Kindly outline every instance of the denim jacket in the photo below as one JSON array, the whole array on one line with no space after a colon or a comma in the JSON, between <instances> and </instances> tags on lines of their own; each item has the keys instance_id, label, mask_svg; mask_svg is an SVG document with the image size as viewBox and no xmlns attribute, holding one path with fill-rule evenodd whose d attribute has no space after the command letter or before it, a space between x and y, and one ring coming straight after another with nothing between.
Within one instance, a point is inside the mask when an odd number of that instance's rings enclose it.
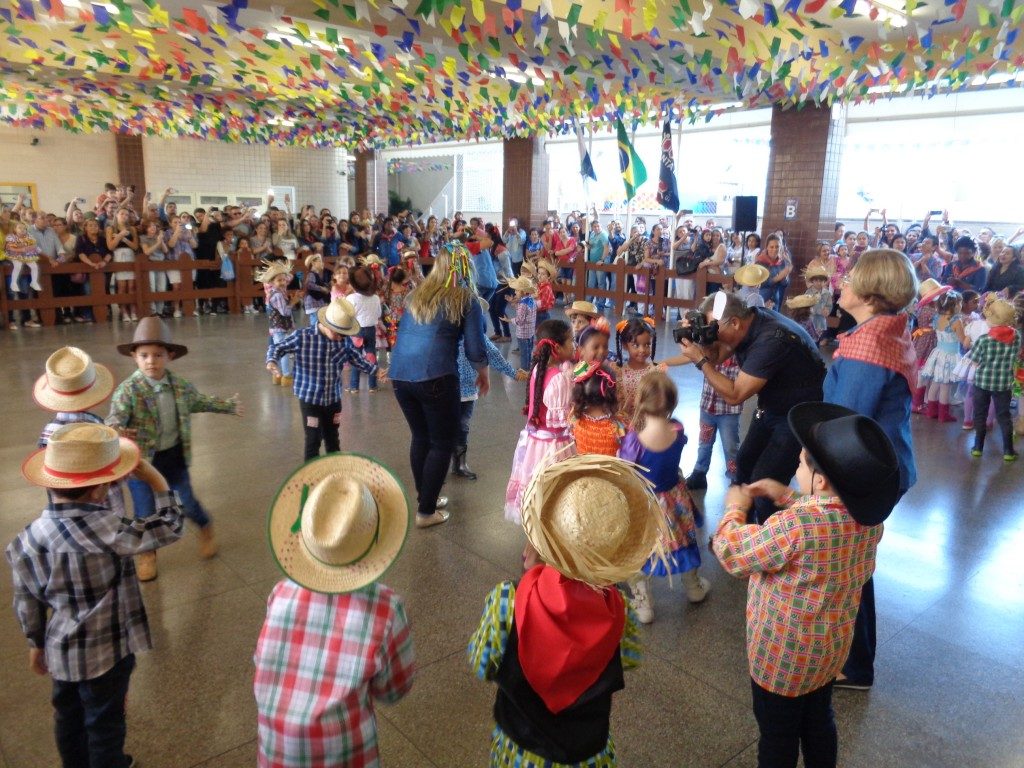
<instances>
[{"instance_id":1,"label":"denim jacket","mask_svg":"<svg viewBox=\"0 0 1024 768\"><path fill-rule=\"evenodd\" d=\"M404 313L399 324L396 344L391 354L389 378L395 381L417 382L430 380L448 375L458 376L458 345L460 338L464 341L466 356L477 370L487 367L488 358L485 343L484 321L480 305L474 297L461 325L454 325L439 315L428 323L418 323L409 310Z\"/></svg>"}]
</instances>

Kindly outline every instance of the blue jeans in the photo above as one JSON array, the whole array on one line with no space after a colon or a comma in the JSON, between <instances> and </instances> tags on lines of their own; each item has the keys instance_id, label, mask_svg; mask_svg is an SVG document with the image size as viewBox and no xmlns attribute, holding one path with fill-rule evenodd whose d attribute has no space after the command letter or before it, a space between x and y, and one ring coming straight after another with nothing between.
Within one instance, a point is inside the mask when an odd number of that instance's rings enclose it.
<instances>
[{"instance_id":1,"label":"blue jeans","mask_svg":"<svg viewBox=\"0 0 1024 768\"><path fill-rule=\"evenodd\" d=\"M593 270L587 269L587 288L601 289L603 273ZM588 300L596 303L598 300L593 296L589 296Z\"/></svg>"},{"instance_id":2,"label":"blue jeans","mask_svg":"<svg viewBox=\"0 0 1024 768\"><path fill-rule=\"evenodd\" d=\"M753 710L760 732L758 747L758 768L796 768L799 755L802 750L805 768L832 768L836 767L838 739L832 704L832 682L801 696L787 697L767 691L751 679Z\"/></svg>"},{"instance_id":3,"label":"blue jeans","mask_svg":"<svg viewBox=\"0 0 1024 768\"><path fill-rule=\"evenodd\" d=\"M207 512L195 496L191 484L188 468L185 463L182 447L180 443L172 448L155 453L151 463L166 479L171 489L179 495L185 515L201 528L208 526L211 521ZM149 485L133 477L128 477L128 483L136 518L145 518L155 514L155 498Z\"/></svg>"},{"instance_id":4,"label":"blue jeans","mask_svg":"<svg viewBox=\"0 0 1024 768\"><path fill-rule=\"evenodd\" d=\"M517 340L519 344L520 368L528 372L531 370L531 363L534 344L534 337L528 338L520 338Z\"/></svg>"},{"instance_id":5,"label":"blue jeans","mask_svg":"<svg viewBox=\"0 0 1024 768\"><path fill-rule=\"evenodd\" d=\"M54 713L55 741L64 768L125 768L130 762L124 751L126 731L125 706L130 677L135 665L135 655L129 654L98 678L75 682L54 680L51 697Z\"/></svg>"},{"instance_id":6,"label":"blue jeans","mask_svg":"<svg viewBox=\"0 0 1024 768\"><path fill-rule=\"evenodd\" d=\"M494 291L492 297L489 301L490 306L489 313L495 334L504 337L510 337L510 332L509 323L504 319L507 307L507 300L512 291L506 285Z\"/></svg>"},{"instance_id":7,"label":"blue jeans","mask_svg":"<svg viewBox=\"0 0 1024 768\"><path fill-rule=\"evenodd\" d=\"M418 497L418 514L433 515L446 476L459 434L461 406L458 376L449 375L420 382L393 381L395 397L411 430L410 462Z\"/></svg>"},{"instance_id":8,"label":"blue jeans","mask_svg":"<svg viewBox=\"0 0 1024 768\"><path fill-rule=\"evenodd\" d=\"M282 376L291 376L293 372L293 358L292 354L286 354L277 361L278 366ZM270 329L270 339L277 345L292 332L291 331L279 329Z\"/></svg>"},{"instance_id":9,"label":"blue jeans","mask_svg":"<svg viewBox=\"0 0 1024 768\"><path fill-rule=\"evenodd\" d=\"M361 327L358 335L363 341L362 350L364 355L376 357L376 326ZM360 372L355 366L351 366L349 389L358 389L360 385ZM370 389L377 389L377 378L376 373L368 375L368 385Z\"/></svg>"},{"instance_id":10,"label":"blue jeans","mask_svg":"<svg viewBox=\"0 0 1024 768\"><path fill-rule=\"evenodd\" d=\"M472 418L476 400L460 401L459 436L459 446L468 446L468 440Z\"/></svg>"},{"instance_id":11,"label":"blue jeans","mask_svg":"<svg viewBox=\"0 0 1024 768\"><path fill-rule=\"evenodd\" d=\"M699 438L697 459L693 471L705 473L709 470L713 448L715 443L716 433L721 435L723 452L726 461L727 475L730 480L734 479L736 458L739 442L739 414L712 414L701 409L700 414L700 424L701 428Z\"/></svg>"}]
</instances>

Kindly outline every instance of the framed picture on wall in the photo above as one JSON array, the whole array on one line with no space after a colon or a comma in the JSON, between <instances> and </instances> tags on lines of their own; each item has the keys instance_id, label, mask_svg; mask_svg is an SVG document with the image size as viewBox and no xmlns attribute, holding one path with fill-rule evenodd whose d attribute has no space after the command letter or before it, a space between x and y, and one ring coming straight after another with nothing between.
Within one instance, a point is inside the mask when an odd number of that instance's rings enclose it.
<instances>
[{"instance_id":1,"label":"framed picture on wall","mask_svg":"<svg viewBox=\"0 0 1024 768\"><path fill-rule=\"evenodd\" d=\"M38 208L37 189L36 184L31 182L0 181L0 205L12 207L18 203L19 199L23 196L27 198L26 204L34 208Z\"/></svg>"}]
</instances>

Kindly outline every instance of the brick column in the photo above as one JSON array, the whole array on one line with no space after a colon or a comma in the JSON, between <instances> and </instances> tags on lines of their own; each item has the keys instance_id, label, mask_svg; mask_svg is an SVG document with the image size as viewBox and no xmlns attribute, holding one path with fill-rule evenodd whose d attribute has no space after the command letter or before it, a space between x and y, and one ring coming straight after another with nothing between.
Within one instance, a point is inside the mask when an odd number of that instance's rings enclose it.
<instances>
[{"instance_id":1,"label":"brick column","mask_svg":"<svg viewBox=\"0 0 1024 768\"><path fill-rule=\"evenodd\" d=\"M141 214L143 210L143 203L146 192L146 180L142 141L142 136L134 136L115 134L115 148L119 180L120 184L125 185L133 184L135 188L135 195L130 201L136 210Z\"/></svg>"},{"instance_id":2,"label":"brick column","mask_svg":"<svg viewBox=\"0 0 1024 768\"><path fill-rule=\"evenodd\" d=\"M510 217L517 217L524 229L534 226L540 226L547 214L549 194L548 183L548 160L544 144L544 137L539 135L534 137L505 139L503 143L504 173L503 180L503 221L507 222Z\"/></svg>"},{"instance_id":3,"label":"brick column","mask_svg":"<svg viewBox=\"0 0 1024 768\"><path fill-rule=\"evenodd\" d=\"M815 254L817 240L833 241L838 191L838 176L846 123L846 109L836 106L835 115L829 106L786 109L774 106L771 127L771 147L765 203L763 209L762 237L781 228L794 262L793 280L789 291L791 295L803 292L804 286L800 273ZM786 220L786 214L789 201L796 201L796 219Z\"/></svg>"},{"instance_id":4,"label":"brick column","mask_svg":"<svg viewBox=\"0 0 1024 768\"><path fill-rule=\"evenodd\" d=\"M382 213L388 214L388 189L387 164L380 151L356 151L355 156L355 209L361 211L368 208L373 214Z\"/></svg>"}]
</instances>

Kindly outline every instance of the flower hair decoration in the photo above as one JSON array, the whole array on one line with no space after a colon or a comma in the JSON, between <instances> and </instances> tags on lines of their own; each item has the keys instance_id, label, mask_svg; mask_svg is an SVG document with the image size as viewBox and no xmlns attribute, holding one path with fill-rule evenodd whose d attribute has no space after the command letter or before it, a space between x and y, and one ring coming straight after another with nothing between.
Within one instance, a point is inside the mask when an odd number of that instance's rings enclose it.
<instances>
[{"instance_id":1,"label":"flower hair decoration","mask_svg":"<svg viewBox=\"0 0 1024 768\"><path fill-rule=\"evenodd\" d=\"M471 277L471 262L469 250L461 243L453 241L443 245L450 255L450 268L446 283L449 288L455 285L468 285Z\"/></svg>"},{"instance_id":2,"label":"flower hair decoration","mask_svg":"<svg viewBox=\"0 0 1024 768\"><path fill-rule=\"evenodd\" d=\"M617 384L615 379L607 369L600 363L590 363L580 362L573 371L573 378L574 384L579 384L597 376L600 384L600 391L602 396L606 396L616 388Z\"/></svg>"}]
</instances>

